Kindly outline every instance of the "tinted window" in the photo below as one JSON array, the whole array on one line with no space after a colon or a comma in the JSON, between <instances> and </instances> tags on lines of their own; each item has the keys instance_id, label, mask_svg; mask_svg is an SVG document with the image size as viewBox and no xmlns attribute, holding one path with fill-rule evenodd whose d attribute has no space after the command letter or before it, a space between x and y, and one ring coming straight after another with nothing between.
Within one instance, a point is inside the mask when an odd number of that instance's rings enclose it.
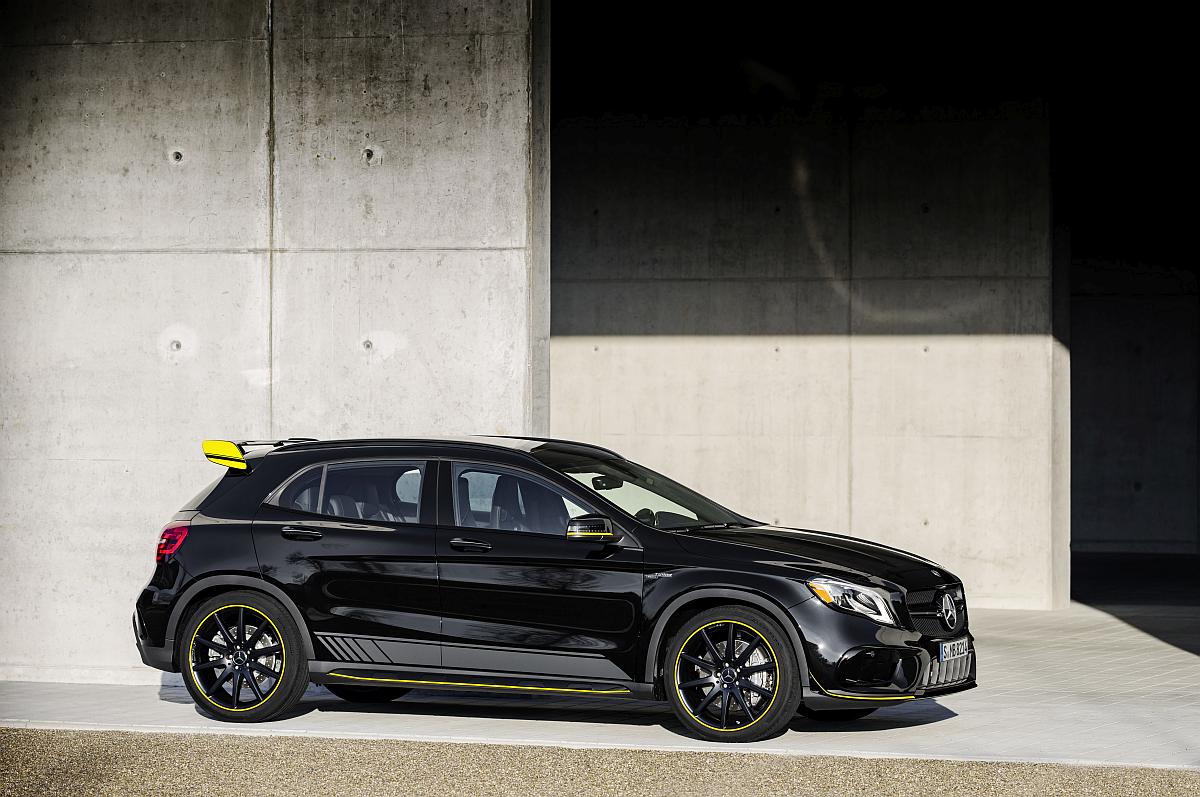
<instances>
[{"instance_id":1,"label":"tinted window","mask_svg":"<svg viewBox=\"0 0 1200 797\"><path fill-rule=\"evenodd\" d=\"M503 470L457 463L453 470L455 517L458 527L534 532L558 535L564 535L568 519L588 512L558 490L542 482Z\"/></svg>"},{"instance_id":2,"label":"tinted window","mask_svg":"<svg viewBox=\"0 0 1200 797\"><path fill-rule=\"evenodd\" d=\"M328 465L322 501L322 513L343 518L412 523L420 522L420 493L423 470L422 464L409 462L359 462Z\"/></svg>"},{"instance_id":3,"label":"tinted window","mask_svg":"<svg viewBox=\"0 0 1200 797\"><path fill-rule=\"evenodd\" d=\"M577 481L584 487L605 498L643 523L665 529L683 529L704 526L747 526L752 524L747 519L722 507L696 492L642 466L626 460L596 457L548 448L531 452L544 464Z\"/></svg>"},{"instance_id":4,"label":"tinted window","mask_svg":"<svg viewBox=\"0 0 1200 797\"><path fill-rule=\"evenodd\" d=\"M280 495L277 504L282 508L308 512L316 512L323 470L320 466L310 469L286 486Z\"/></svg>"}]
</instances>

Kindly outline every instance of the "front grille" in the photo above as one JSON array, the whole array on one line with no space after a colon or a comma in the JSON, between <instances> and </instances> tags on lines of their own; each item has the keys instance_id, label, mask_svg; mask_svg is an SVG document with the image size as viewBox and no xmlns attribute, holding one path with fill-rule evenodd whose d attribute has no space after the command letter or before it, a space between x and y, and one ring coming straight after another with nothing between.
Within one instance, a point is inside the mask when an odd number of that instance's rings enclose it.
<instances>
[{"instance_id":1,"label":"front grille","mask_svg":"<svg viewBox=\"0 0 1200 797\"><path fill-rule=\"evenodd\" d=\"M930 662L925 687L927 688L953 685L968 679L973 659L973 652L969 652L967 655L954 658L944 662L940 662L935 659Z\"/></svg>"},{"instance_id":2,"label":"front grille","mask_svg":"<svg viewBox=\"0 0 1200 797\"><path fill-rule=\"evenodd\" d=\"M953 632L947 630L945 625L938 616L912 615L912 617L915 630L925 636L936 637L941 637Z\"/></svg>"},{"instance_id":3,"label":"front grille","mask_svg":"<svg viewBox=\"0 0 1200 797\"><path fill-rule=\"evenodd\" d=\"M966 614L965 593L960 583L934 589L914 590L907 593L905 597L907 607L915 630L924 636L935 637L948 637L960 632L966 627ZM943 621L940 611L941 596L945 593L950 594L954 601L956 612L956 620L953 628L948 628Z\"/></svg>"}]
</instances>

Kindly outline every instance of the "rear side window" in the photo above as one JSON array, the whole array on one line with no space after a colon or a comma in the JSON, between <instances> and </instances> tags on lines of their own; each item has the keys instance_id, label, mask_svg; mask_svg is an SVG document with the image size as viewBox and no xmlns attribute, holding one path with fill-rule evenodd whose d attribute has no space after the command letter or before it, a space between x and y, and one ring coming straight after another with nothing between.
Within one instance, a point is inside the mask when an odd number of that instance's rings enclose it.
<instances>
[{"instance_id":1,"label":"rear side window","mask_svg":"<svg viewBox=\"0 0 1200 797\"><path fill-rule=\"evenodd\" d=\"M358 462L327 465L320 513L342 518L407 523L419 523L421 486L423 478L423 463L409 462Z\"/></svg>"},{"instance_id":2,"label":"rear side window","mask_svg":"<svg viewBox=\"0 0 1200 797\"><path fill-rule=\"evenodd\" d=\"M323 471L323 467L315 467L310 469L288 484L281 493L276 503L282 508L314 513L317 509Z\"/></svg>"}]
</instances>

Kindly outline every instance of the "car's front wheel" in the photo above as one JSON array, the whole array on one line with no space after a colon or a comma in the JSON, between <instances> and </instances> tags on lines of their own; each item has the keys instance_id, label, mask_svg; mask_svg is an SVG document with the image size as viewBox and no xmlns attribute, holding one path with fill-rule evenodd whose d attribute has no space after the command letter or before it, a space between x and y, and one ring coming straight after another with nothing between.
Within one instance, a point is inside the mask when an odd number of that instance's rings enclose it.
<instances>
[{"instance_id":1,"label":"car's front wheel","mask_svg":"<svg viewBox=\"0 0 1200 797\"><path fill-rule=\"evenodd\" d=\"M276 600L255 591L233 591L208 599L193 612L183 628L179 658L185 683L197 705L213 717L229 721L254 722L272 719L293 707L302 698L308 683L308 666L299 629L288 611Z\"/></svg>"},{"instance_id":2,"label":"car's front wheel","mask_svg":"<svg viewBox=\"0 0 1200 797\"><path fill-rule=\"evenodd\" d=\"M761 612L743 606L727 606L704 611L689 619L672 638L664 660L665 691L677 717L691 733L702 738L718 741L748 742L770 737L783 730L794 716L801 697L797 660L790 641L776 622Z\"/></svg>"}]
</instances>

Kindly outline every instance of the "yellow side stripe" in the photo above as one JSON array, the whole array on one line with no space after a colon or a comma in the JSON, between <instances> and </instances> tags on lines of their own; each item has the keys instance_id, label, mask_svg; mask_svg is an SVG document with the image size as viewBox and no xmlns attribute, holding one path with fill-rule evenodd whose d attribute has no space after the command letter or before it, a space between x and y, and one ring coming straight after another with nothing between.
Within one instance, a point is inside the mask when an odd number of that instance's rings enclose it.
<instances>
[{"instance_id":1,"label":"yellow side stripe","mask_svg":"<svg viewBox=\"0 0 1200 797\"><path fill-rule=\"evenodd\" d=\"M916 695L900 695L888 697L864 696L857 696L838 693L828 690L822 686L811 671L809 671L810 677L814 684L816 684L819 690L829 696L844 699L858 700L879 701L890 701L916 699Z\"/></svg>"},{"instance_id":2,"label":"yellow side stripe","mask_svg":"<svg viewBox=\"0 0 1200 797\"><path fill-rule=\"evenodd\" d=\"M529 686L447 681L440 681L417 679L397 679L361 676L330 672L330 676L355 680L378 682L429 685L457 686L549 692L567 693L608 694L629 694L630 690L619 687L602 690L570 688Z\"/></svg>"}]
</instances>

